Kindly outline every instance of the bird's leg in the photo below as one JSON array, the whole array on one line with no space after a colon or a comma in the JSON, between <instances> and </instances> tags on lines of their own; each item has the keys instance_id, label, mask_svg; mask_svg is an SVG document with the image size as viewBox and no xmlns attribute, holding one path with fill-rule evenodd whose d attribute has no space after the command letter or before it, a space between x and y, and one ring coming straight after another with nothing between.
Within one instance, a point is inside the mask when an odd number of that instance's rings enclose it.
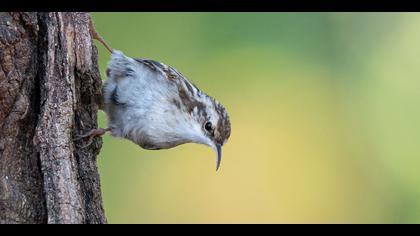
<instances>
[{"instance_id":1,"label":"bird's leg","mask_svg":"<svg viewBox=\"0 0 420 236\"><path fill-rule=\"evenodd\" d=\"M89 25L91 37L97 40L107 48L107 49L111 54L113 51L113 50L104 40L97 32L94 26L93 21L91 16L89 14Z\"/></svg>"},{"instance_id":2,"label":"bird's leg","mask_svg":"<svg viewBox=\"0 0 420 236\"><path fill-rule=\"evenodd\" d=\"M106 129L100 128L97 129L93 129L84 134L78 135L77 134L76 138L72 140L75 141L85 138L89 138L87 144L81 147L81 148L85 148L91 145L93 141L94 138L99 136L100 137L102 136L107 132L112 130L109 128L104 128Z\"/></svg>"}]
</instances>

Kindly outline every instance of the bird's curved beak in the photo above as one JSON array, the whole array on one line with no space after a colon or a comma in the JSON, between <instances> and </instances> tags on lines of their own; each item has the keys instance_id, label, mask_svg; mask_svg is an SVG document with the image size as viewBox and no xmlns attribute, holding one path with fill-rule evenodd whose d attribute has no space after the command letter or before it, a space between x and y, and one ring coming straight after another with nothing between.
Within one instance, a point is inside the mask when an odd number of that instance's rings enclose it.
<instances>
[{"instance_id":1,"label":"bird's curved beak","mask_svg":"<svg viewBox=\"0 0 420 236\"><path fill-rule=\"evenodd\" d=\"M222 153L222 148L221 150L222 145L218 144L216 144L216 149L215 147L217 154L217 159L216 168L216 172L219 168L221 163Z\"/></svg>"}]
</instances>

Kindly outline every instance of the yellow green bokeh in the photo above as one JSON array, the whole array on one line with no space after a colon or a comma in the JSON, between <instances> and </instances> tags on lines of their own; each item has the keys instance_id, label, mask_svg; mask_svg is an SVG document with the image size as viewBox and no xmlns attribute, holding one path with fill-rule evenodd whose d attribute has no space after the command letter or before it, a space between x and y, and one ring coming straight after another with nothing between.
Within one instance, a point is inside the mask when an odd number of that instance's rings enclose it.
<instances>
[{"instance_id":1,"label":"yellow green bokeh","mask_svg":"<svg viewBox=\"0 0 420 236\"><path fill-rule=\"evenodd\" d=\"M231 138L224 147L221 169L215 173L215 154L210 148L194 144L186 144L172 149L155 151L144 150L129 141L106 136L99 158L99 167L106 214L110 223L420 223L420 14L416 13L94 13L93 17L97 30L113 48L120 50L130 56L152 58L175 67L204 91L218 99L229 110L232 126ZM104 80L109 53L98 43L100 69ZM105 114L101 111L99 125L106 127Z\"/></svg>"}]
</instances>

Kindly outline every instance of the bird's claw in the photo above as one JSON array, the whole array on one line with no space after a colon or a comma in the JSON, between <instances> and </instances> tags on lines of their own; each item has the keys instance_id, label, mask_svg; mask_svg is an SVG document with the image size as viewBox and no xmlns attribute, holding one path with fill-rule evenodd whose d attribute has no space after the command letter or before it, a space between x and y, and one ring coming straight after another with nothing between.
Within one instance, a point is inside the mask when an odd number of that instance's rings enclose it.
<instances>
[{"instance_id":1,"label":"bird's claw","mask_svg":"<svg viewBox=\"0 0 420 236\"><path fill-rule=\"evenodd\" d=\"M100 137L106 133L107 131L111 131L110 130L109 128L103 129L104 128L100 128L98 129L93 129L87 132L87 133L76 135L73 141L77 141L85 138L89 138L87 144L82 146L81 148L83 149L90 146L93 142L94 138L98 136Z\"/></svg>"}]
</instances>

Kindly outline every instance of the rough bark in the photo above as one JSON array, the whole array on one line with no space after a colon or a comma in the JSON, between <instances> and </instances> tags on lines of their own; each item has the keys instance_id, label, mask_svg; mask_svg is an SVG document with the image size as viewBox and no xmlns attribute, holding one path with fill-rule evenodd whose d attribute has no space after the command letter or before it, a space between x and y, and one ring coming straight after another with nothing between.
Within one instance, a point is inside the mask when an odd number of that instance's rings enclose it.
<instances>
[{"instance_id":1,"label":"rough bark","mask_svg":"<svg viewBox=\"0 0 420 236\"><path fill-rule=\"evenodd\" d=\"M97 113L102 85L97 63L97 52L89 33L89 13L2 13L0 15L0 197L0 223L106 223L102 202L99 178L96 163L96 157L100 150L102 143L101 138L96 138L94 143L86 148L80 148L84 141L73 141L74 136L97 127Z\"/></svg>"}]
</instances>

